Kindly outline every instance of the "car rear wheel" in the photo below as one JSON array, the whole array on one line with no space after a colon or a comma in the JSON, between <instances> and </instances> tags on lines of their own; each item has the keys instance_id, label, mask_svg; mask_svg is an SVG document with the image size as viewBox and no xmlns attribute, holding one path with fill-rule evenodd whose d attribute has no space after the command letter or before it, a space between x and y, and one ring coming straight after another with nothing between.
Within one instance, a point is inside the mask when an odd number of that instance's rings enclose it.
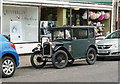
<instances>
[{"instance_id":1,"label":"car rear wheel","mask_svg":"<svg viewBox=\"0 0 120 84\"><path fill-rule=\"evenodd\" d=\"M6 56L3 58L2 59L0 63L1 65L0 66L2 69L2 71L0 73L2 73L2 77L5 78L13 76L14 73L16 69L16 65L15 61L12 57Z\"/></svg>"},{"instance_id":2,"label":"car rear wheel","mask_svg":"<svg viewBox=\"0 0 120 84\"><path fill-rule=\"evenodd\" d=\"M87 55L86 60L89 65L93 65L96 61L96 57L97 59L96 54L96 50L93 48L89 48L87 52Z\"/></svg>"},{"instance_id":3,"label":"car rear wheel","mask_svg":"<svg viewBox=\"0 0 120 84\"><path fill-rule=\"evenodd\" d=\"M37 69L42 68L46 65L46 61L43 61L42 55L39 53L34 53L31 57L31 63L33 67Z\"/></svg>"},{"instance_id":4,"label":"car rear wheel","mask_svg":"<svg viewBox=\"0 0 120 84\"><path fill-rule=\"evenodd\" d=\"M52 58L52 62L55 67L59 69L61 69L67 66L68 62L68 56L66 52L62 50L59 50L53 54Z\"/></svg>"}]
</instances>

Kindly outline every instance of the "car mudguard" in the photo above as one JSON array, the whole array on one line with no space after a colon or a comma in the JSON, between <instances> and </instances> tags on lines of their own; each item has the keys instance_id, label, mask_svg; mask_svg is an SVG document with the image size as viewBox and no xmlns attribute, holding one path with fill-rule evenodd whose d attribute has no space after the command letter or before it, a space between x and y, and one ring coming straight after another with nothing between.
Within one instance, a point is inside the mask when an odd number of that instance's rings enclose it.
<instances>
[{"instance_id":1,"label":"car mudguard","mask_svg":"<svg viewBox=\"0 0 120 84\"><path fill-rule=\"evenodd\" d=\"M63 50L67 53L69 58L72 59L74 59L72 55L67 48L66 48L62 46L57 46L59 47L55 47L53 51L55 52L59 50Z\"/></svg>"}]
</instances>

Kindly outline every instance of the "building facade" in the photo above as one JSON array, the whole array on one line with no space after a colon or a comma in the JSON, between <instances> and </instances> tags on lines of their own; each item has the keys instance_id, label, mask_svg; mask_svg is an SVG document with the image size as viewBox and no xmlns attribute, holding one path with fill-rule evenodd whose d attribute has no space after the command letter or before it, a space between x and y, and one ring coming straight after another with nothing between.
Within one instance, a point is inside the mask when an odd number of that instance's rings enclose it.
<instances>
[{"instance_id":1,"label":"building facade","mask_svg":"<svg viewBox=\"0 0 120 84\"><path fill-rule=\"evenodd\" d=\"M118 7L118 29L120 29L120 0L119 0Z\"/></svg>"},{"instance_id":2,"label":"building facade","mask_svg":"<svg viewBox=\"0 0 120 84\"><path fill-rule=\"evenodd\" d=\"M1 32L3 35L7 35L13 43L15 43L16 48L19 54L31 53L33 48L37 46L41 41L41 36L46 36L44 35L50 36L49 28L53 27L70 26L96 26L96 30L95 28L98 37L101 36L106 36L106 35L114 30L113 27L113 13L114 9L113 4L113 0L68 0L23 0L3 0L2 2L3 6L2 9L2 27Z\"/></svg>"}]
</instances>

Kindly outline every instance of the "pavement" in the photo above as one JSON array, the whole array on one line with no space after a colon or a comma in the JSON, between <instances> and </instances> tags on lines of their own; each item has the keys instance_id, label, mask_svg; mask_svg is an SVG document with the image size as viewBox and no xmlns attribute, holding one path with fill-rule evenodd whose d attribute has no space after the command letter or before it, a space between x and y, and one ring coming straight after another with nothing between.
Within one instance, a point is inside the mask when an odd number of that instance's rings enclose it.
<instances>
[{"instance_id":1,"label":"pavement","mask_svg":"<svg viewBox=\"0 0 120 84\"><path fill-rule=\"evenodd\" d=\"M19 55L19 64L20 62L19 67L23 67L32 66L30 62L30 60L31 54L27 55Z\"/></svg>"},{"instance_id":2,"label":"pavement","mask_svg":"<svg viewBox=\"0 0 120 84\"><path fill-rule=\"evenodd\" d=\"M20 63L18 68L23 67L27 67L32 66L30 60L31 54L27 55L19 55L19 63ZM86 59L80 59L77 61L84 61ZM50 63L49 62L49 64L50 64Z\"/></svg>"}]
</instances>

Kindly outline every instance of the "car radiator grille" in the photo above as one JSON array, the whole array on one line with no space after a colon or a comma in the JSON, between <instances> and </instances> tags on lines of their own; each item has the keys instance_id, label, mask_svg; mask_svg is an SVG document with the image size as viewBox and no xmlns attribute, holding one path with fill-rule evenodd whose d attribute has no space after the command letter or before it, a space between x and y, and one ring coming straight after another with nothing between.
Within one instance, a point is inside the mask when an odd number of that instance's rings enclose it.
<instances>
[{"instance_id":1,"label":"car radiator grille","mask_svg":"<svg viewBox=\"0 0 120 84\"><path fill-rule=\"evenodd\" d=\"M109 49L111 46L112 45L98 45L98 49Z\"/></svg>"},{"instance_id":2,"label":"car radiator grille","mask_svg":"<svg viewBox=\"0 0 120 84\"><path fill-rule=\"evenodd\" d=\"M44 55L50 55L50 44L44 44L43 49L44 47L43 51L44 49L43 53L44 51Z\"/></svg>"}]
</instances>

